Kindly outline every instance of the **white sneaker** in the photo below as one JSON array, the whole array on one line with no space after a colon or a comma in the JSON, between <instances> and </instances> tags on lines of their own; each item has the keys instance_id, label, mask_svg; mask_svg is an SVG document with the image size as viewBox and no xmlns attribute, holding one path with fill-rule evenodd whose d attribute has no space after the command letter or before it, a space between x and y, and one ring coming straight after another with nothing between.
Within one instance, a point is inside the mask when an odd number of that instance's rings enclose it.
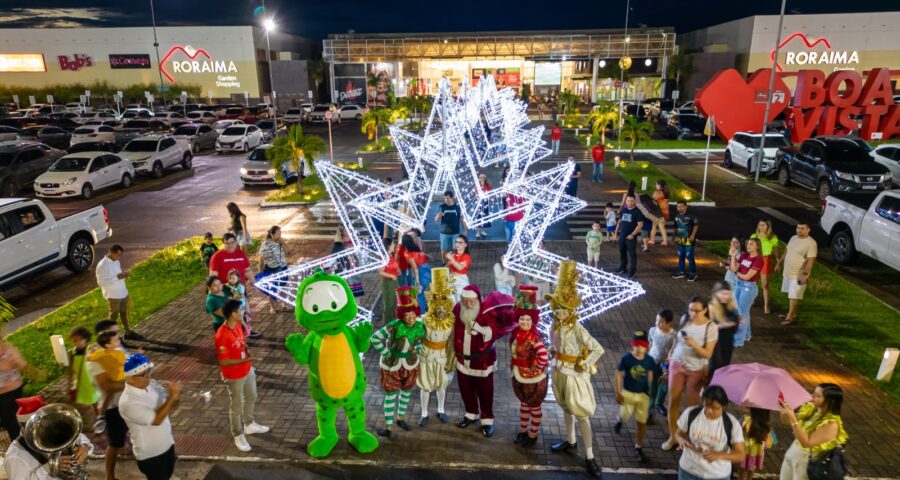
<instances>
[{"instance_id":1,"label":"white sneaker","mask_svg":"<svg viewBox=\"0 0 900 480\"><path fill-rule=\"evenodd\" d=\"M244 435L267 433L270 429L269 427L260 425L255 422L244 426Z\"/></svg>"},{"instance_id":2,"label":"white sneaker","mask_svg":"<svg viewBox=\"0 0 900 480\"><path fill-rule=\"evenodd\" d=\"M672 449L676 446L677 442L676 441L671 439L667 439L661 446L662 451L668 451Z\"/></svg>"},{"instance_id":3,"label":"white sneaker","mask_svg":"<svg viewBox=\"0 0 900 480\"><path fill-rule=\"evenodd\" d=\"M245 452L249 452L251 449L251 447L247 440L245 435L241 433L241 435L234 437L234 441L235 445L240 451Z\"/></svg>"}]
</instances>

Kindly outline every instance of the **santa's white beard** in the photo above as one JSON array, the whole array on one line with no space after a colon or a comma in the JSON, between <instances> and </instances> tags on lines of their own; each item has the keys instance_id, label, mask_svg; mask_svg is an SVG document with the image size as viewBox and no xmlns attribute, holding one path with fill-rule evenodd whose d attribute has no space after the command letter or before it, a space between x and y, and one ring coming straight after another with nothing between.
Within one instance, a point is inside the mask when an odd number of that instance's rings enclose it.
<instances>
[{"instance_id":1,"label":"santa's white beard","mask_svg":"<svg viewBox=\"0 0 900 480\"><path fill-rule=\"evenodd\" d=\"M460 318L467 326L471 328L475 321L480 311L480 304L478 304L473 308L468 308L462 305L460 309Z\"/></svg>"}]
</instances>

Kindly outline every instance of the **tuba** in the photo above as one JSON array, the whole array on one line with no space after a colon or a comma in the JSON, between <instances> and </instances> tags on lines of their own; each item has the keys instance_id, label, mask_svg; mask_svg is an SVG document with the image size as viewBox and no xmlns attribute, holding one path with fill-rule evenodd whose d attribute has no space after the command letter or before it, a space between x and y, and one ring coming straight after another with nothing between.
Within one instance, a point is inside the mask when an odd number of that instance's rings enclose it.
<instances>
[{"instance_id":1,"label":"tuba","mask_svg":"<svg viewBox=\"0 0 900 480\"><path fill-rule=\"evenodd\" d=\"M82 430L82 420L80 415L74 407L65 404L55 403L41 408L29 419L23 431L24 439L32 449L47 455L48 459L48 465L51 475L64 480L85 480L89 476L85 465L77 465L73 462L67 470L60 470L60 458L64 455L74 456L77 447L76 442Z\"/></svg>"}]
</instances>

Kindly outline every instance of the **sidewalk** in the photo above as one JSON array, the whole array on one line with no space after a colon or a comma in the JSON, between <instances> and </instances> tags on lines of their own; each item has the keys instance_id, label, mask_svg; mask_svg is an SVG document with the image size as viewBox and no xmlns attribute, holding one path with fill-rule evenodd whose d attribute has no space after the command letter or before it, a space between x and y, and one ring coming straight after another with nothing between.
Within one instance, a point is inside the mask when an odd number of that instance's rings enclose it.
<instances>
[{"instance_id":1,"label":"sidewalk","mask_svg":"<svg viewBox=\"0 0 900 480\"><path fill-rule=\"evenodd\" d=\"M216 461L232 456L309 461L304 446L316 435L315 406L308 397L305 368L296 365L282 344L287 334L300 330L290 313L269 314L265 299L256 293L251 300L254 324L264 336L250 342L257 370L259 396L256 421L272 427L272 432L249 439L254 451L244 455L235 448L228 432L228 395L219 378L208 315L203 312L204 290L200 285L144 322L138 330L150 340L143 345L158 367L153 374L158 379L184 381L189 388L213 389L213 401L208 405L185 399L172 415L178 453L183 456L216 457ZM338 415L338 430L343 438L328 460L334 462L372 462L380 468L396 465L427 467L455 463L474 469L502 466L520 468L542 466L562 469L579 468L584 464L581 455L551 453L548 446L565 435L561 409L553 403L546 403L542 430L537 444L527 451L511 443L518 427L518 406L509 381L509 348L506 339L497 343L499 368L495 378L495 437L485 440L476 428L461 429L439 422L433 414L426 428L413 427L412 432L399 431L373 454L359 455L347 444L345 416ZM649 426L645 450L650 464L639 466L632 453L634 425L627 425L620 436L611 431L617 412L612 387L617 361L629 344L632 330L652 327L656 310L665 307L681 312L687 298L695 294L708 295L712 282L722 277L711 257L700 254L700 280L694 283L669 278L675 262L674 252L658 248L647 254L639 253L638 280L644 284L647 294L585 323L606 350L599 375L593 380L599 406L592 420L595 453L601 466L612 468L643 468L672 470L677 467L678 454L658 449L666 434L665 426ZM810 349L800 328L782 329L775 318L765 318L754 309L755 340L737 352L735 362L763 361L786 368L807 388L828 380L845 388L844 421L851 437L846 452L853 476L896 477L900 415L890 412L884 396L867 381L843 366L834 356ZM474 264L469 277L485 291L493 290L492 266L505 248L504 242L475 242L472 247ZM377 355L369 353L364 358L369 387L366 394L370 431L382 424L382 392L378 385ZM767 455L766 472L776 472L792 435L780 424L776 428L780 443ZM582 260L583 242L557 241L546 246L554 252ZM326 241L292 245L292 257L314 257L331 246ZM453 422L464 412L455 382L448 390L447 411ZM364 276L365 294L360 303L371 308L379 290L375 273ZM615 266L619 260L614 247L603 246L602 265ZM419 417L418 393L413 394L408 417L413 421ZM62 385L56 384L47 394L52 399L63 400ZM438 247L432 242L427 245L430 253Z\"/></svg>"}]
</instances>

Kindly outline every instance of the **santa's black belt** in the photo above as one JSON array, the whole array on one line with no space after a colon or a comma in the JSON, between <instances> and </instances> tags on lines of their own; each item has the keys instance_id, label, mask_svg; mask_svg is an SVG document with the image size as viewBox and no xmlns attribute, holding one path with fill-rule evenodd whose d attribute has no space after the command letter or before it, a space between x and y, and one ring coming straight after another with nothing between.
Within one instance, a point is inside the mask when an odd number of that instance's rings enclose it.
<instances>
[{"instance_id":1,"label":"santa's black belt","mask_svg":"<svg viewBox=\"0 0 900 480\"><path fill-rule=\"evenodd\" d=\"M472 355L462 355L463 359L467 361L475 360L476 359L489 353L494 352L494 344L492 344L490 348L486 350L476 353Z\"/></svg>"}]
</instances>

